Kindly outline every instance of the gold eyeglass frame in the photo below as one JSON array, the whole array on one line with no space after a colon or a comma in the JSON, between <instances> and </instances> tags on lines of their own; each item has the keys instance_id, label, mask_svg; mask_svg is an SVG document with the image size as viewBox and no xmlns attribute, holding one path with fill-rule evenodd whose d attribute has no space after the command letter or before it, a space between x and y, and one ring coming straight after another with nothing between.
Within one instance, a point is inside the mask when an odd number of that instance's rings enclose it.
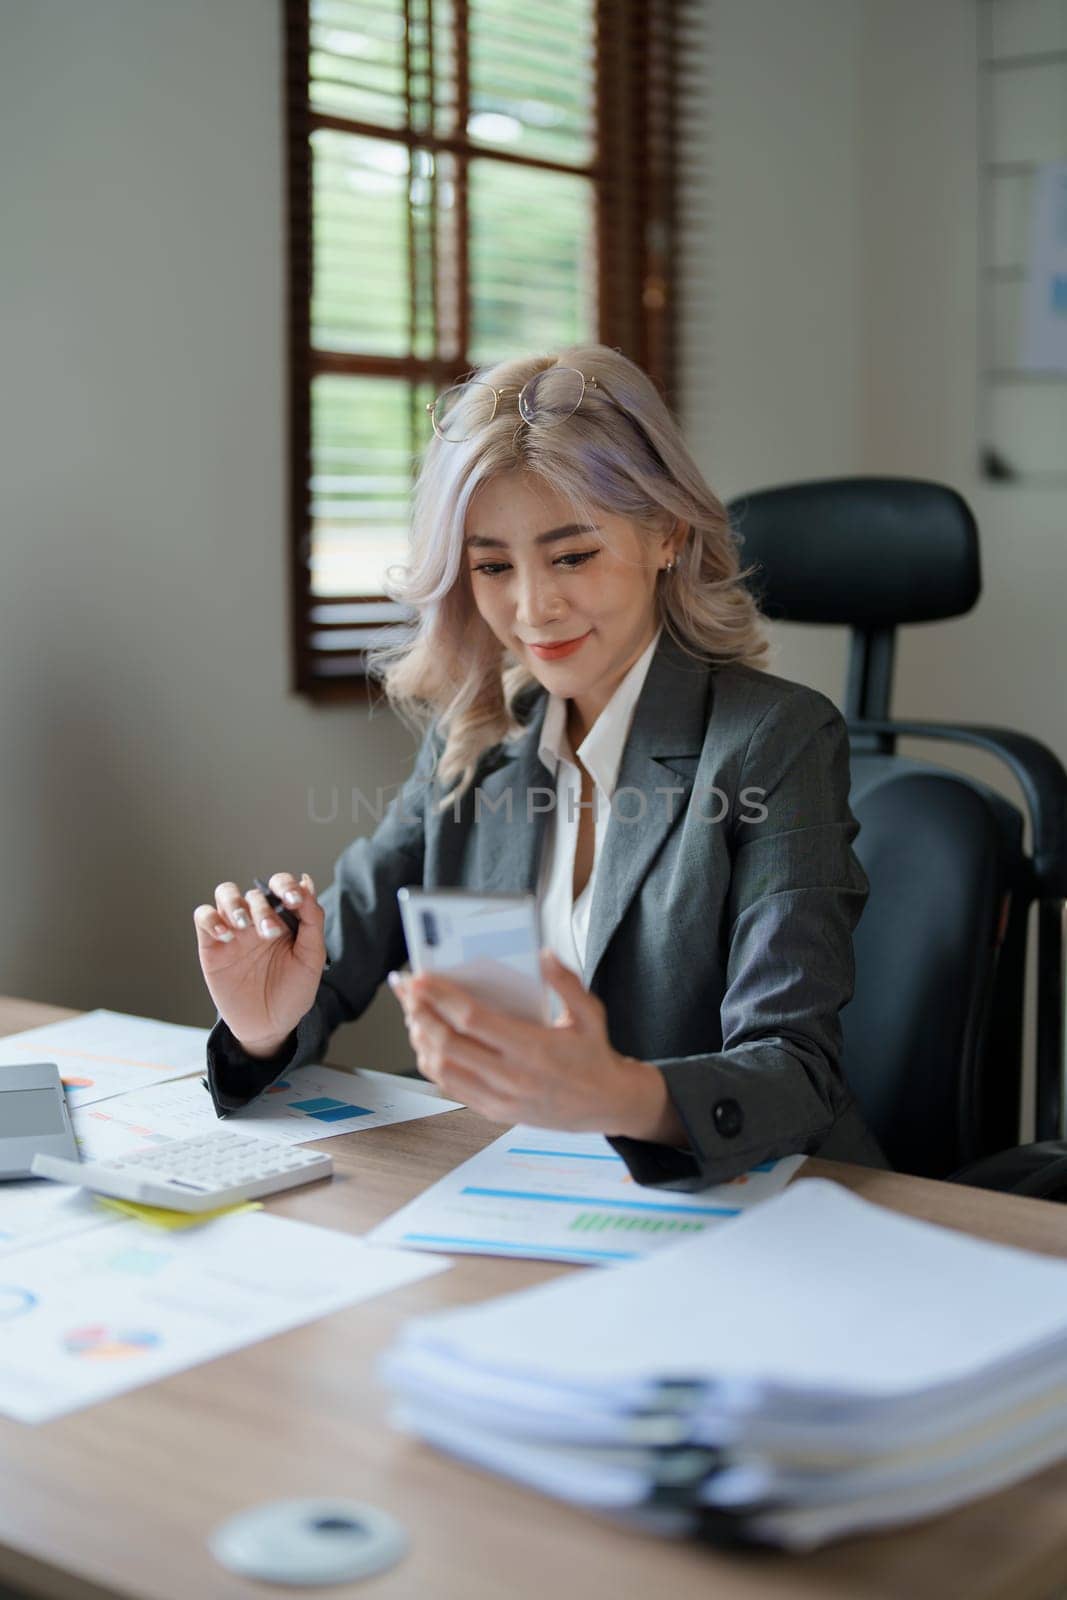
<instances>
[{"instance_id":1,"label":"gold eyeglass frame","mask_svg":"<svg viewBox=\"0 0 1067 1600\"><path fill-rule=\"evenodd\" d=\"M527 425L552 426L569 418L579 409L588 390L595 390L618 409L622 409L595 376L587 376L578 369L570 367L551 367L542 369L517 390L519 415ZM539 422L528 414L523 405L523 398L528 388L550 372L575 372L582 380L582 388L576 404L565 416L557 416L549 423ZM429 414L434 433L446 443L465 442L477 429L459 439L450 439L439 428L436 417L436 409L443 397L454 389L478 386L488 390L495 396L491 415L480 426L486 426L495 419L500 399L516 392L516 386L506 386L498 389L479 379L471 379L464 383L450 385L424 407Z\"/></svg>"}]
</instances>

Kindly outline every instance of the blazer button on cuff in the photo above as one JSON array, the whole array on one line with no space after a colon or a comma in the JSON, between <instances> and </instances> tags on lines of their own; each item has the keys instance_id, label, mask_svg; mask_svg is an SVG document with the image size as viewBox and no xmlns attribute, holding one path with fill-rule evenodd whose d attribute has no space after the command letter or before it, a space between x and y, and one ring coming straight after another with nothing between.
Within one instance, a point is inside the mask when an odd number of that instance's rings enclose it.
<instances>
[{"instance_id":1,"label":"blazer button on cuff","mask_svg":"<svg viewBox=\"0 0 1067 1600\"><path fill-rule=\"evenodd\" d=\"M734 1098L726 1098L716 1103L712 1110L713 1121L717 1132L725 1139L731 1139L737 1136L743 1127L744 1117L739 1103Z\"/></svg>"}]
</instances>

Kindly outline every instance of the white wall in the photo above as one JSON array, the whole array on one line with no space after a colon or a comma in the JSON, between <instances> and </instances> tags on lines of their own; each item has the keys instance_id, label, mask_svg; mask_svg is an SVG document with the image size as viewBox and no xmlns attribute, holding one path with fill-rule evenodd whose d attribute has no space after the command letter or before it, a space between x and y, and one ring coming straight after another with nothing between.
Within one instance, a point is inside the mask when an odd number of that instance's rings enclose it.
<instances>
[{"instance_id":1,"label":"white wall","mask_svg":"<svg viewBox=\"0 0 1067 1600\"><path fill-rule=\"evenodd\" d=\"M978 236L976 5L971 0L712 0L705 17L709 93L705 115L710 161L693 188L708 256L690 282L686 417L706 472L723 497L790 480L853 472L925 477L953 485L973 507L981 534L984 594L966 618L904 630L900 636L893 714L941 721L994 723L1032 733L1067 760L1067 697L1064 693L1063 611L1067 595L1067 494L1062 490L989 485L977 476ZM773 671L814 684L841 703L846 657L844 630L776 627ZM977 775L1021 804L1015 781L991 757L907 741L901 749ZM1025 1049L1032 1050L1032 992Z\"/></svg>"},{"instance_id":2,"label":"white wall","mask_svg":"<svg viewBox=\"0 0 1067 1600\"><path fill-rule=\"evenodd\" d=\"M863 449L861 314L861 240L857 214L859 133L858 78L865 0L710 0L703 14L703 60L707 91L691 137L703 154L702 168L689 166L681 214L699 219L686 271L681 410L696 459L724 501L771 484L857 472ZM810 682L839 701L848 650L845 629L774 629L771 671Z\"/></svg>"},{"instance_id":3,"label":"white wall","mask_svg":"<svg viewBox=\"0 0 1067 1600\"><path fill-rule=\"evenodd\" d=\"M389 713L312 708L289 693L285 558L281 52L279 0L0 0L0 317L3 378L0 479L3 574L0 584L0 831L5 914L0 925L0 990L79 1007L103 1005L207 1026L215 1016L197 967L191 911L225 877L247 884L257 872L309 870L322 887L352 826L309 823L306 789L386 785L406 775L413 744ZM396 1002L386 989L336 1056L408 1056Z\"/></svg>"},{"instance_id":4,"label":"white wall","mask_svg":"<svg viewBox=\"0 0 1067 1600\"><path fill-rule=\"evenodd\" d=\"M222 877L309 869L321 886L353 827L310 822L306 794L395 783L409 768L412 742L386 710L314 709L289 694L285 577L282 160L279 7L275 0L0 0L0 362L0 512L4 568L0 590L0 821L7 913L0 928L0 989L77 1006L108 1005L206 1025L214 1015L199 978L190 913ZM986 594L971 618L908 632L902 642L896 711L1020 726L1067 752L1067 711L1054 672L1067 566L1063 494L986 488L974 477L975 297L974 4L965 0L714 0L706 9L705 167L691 194L705 246L688 276L683 412L701 462L721 496L797 478L873 470L952 482L973 503L983 529ZM840 700L846 655L843 631L777 628L775 671L811 682ZM384 992L363 1022L338 1038L336 1058L399 1065L409 1057L394 1001Z\"/></svg>"},{"instance_id":5,"label":"white wall","mask_svg":"<svg viewBox=\"0 0 1067 1600\"><path fill-rule=\"evenodd\" d=\"M704 29L708 90L700 125L708 159L689 190L706 248L687 274L684 409L689 435L711 482L725 499L774 483L856 471L927 477L955 486L973 506L981 530L985 593L970 617L902 633L894 708L899 715L995 722L1027 731L1067 754L1067 701L1056 678L1067 577L1067 495L1061 490L990 486L977 477L977 310L976 5L960 0L709 0ZM775 670L810 682L841 699L846 643L842 631L777 628ZM978 757L972 768L992 780L997 768Z\"/></svg>"},{"instance_id":6,"label":"white wall","mask_svg":"<svg viewBox=\"0 0 1067 1600\"><path fill-rule=\"evenodd\" d=\"M990 485L977 474L977 310L978 209L975 6L968 0L898 0L869 9L861 84L874 131L864 140L866 176L862 191L865 379L864 459L867 468L939 478L960 490L975 512L981 533L985 593L972 614L955 622L908 630L902 646L896 710L946 719L995 722L1033 734L1067 758L1067 703L1063 690L1063 608L1067 595L1067 493L1060 489Z\"/></svg>"}]
</instances>

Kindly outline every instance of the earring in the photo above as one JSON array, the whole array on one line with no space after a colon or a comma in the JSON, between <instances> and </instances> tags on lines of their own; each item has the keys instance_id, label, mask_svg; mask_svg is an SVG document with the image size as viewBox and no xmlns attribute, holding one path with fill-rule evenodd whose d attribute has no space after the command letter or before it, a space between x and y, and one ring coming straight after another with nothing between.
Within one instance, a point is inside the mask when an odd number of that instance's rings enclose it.
<instances>
[{"instance_id":1,"label":"earring","mask_svg":"<svg viewBox=\"0 0 1067 1600\"><path fill-rule=\"evenodd\" d=\"M677 564L676 560L672 558L662 570L666 573L672 573L675 569Z\"/></svg>"}]
</instances>

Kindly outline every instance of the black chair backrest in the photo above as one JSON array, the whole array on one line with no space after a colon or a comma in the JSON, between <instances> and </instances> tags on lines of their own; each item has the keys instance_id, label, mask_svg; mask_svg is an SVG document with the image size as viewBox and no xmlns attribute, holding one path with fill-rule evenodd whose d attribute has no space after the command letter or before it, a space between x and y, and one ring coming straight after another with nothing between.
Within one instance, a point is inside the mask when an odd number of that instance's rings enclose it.
<instances>
[{"instance_id":1,"label":"black chair backrest","mask_svg":"<svg viewBox=\"0 0 1067 1600\"><path fill-rule=\"evenodd\" d=\"M846 625L856 629L893 628L904 623L937 620L969 612L982 592L977 528L966 502L952 488L920 480L871 476L800 483L762 491L735 501L730 506L731 523L743 539L746 562L757 560L763 569L756 582L766 614L797 622Z\"/></svg>"},{"instance_id":2,"label":"black chair backrest","mask_svg":"<svg viewBox=\"0 0 1067 1600\"><path fill-rule=\"evenodd\" d=\"M821 625L844 624L853 630L844 710L849 718L885 718L888 714L892 683L895 629L903 624L941 620L968 612L980 597L981 583L977 526L965 500L951 488L919 480L878 477L858 477L797 484L761 491L730 503L731 522L742 540L744 562L758 568L751 581L764 612L772 619Z\"/></svg>"},{"instance_id":3,"label":"black chair backrest","mask_svg":"<svg viewBox=\"0 0 1067 1600\"><path fill-rule=\"evenodd\" d=\"M851 806L861 826L855 849L871 884L870 902L854 936L856 979L854 999L842 1012L844 1072L894 1168L938 1178L1017 1139L1021 1039L1000 1058L995 1074L983 1070L1006 903L1022 853L1022 818L1005 800L956 774L893 757L855 755Z\"/></svg>"}]
</instances>

